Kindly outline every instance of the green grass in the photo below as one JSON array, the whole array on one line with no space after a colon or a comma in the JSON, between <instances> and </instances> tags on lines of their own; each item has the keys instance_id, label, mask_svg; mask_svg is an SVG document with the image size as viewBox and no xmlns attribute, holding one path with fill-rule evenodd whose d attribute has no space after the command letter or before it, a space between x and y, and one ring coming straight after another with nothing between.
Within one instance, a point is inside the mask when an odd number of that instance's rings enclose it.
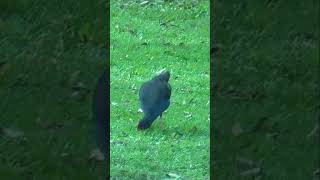
<instances>
[{"instance_id":1,"label":"green grass","mask_svg":"<svg viewBox=\"0 0 320 180\"><path fill-rule=\"evenodd\" d=\"M17 1L1 1L0 22L0 68L0 128L17 129L25 134L21 137L16 138L0 134L0 179L46 179L51 180L74 179L104 179L105 167L100 163L88 160L90 152L95 147L94 124L91 117L91 96L97 80L105 67L106 62L105 43L106 21L104 1L89 2L81 0L55 1L26 1L21 0ZM83 83L84 88L77 90L72 89L79 83Z\"/></svg>"},{"instance_id":2,"label":"green grass","mask_svg":"<svg viewBox=\"0 0 320 180\"><path fill-rule=\"evenodd\" d=\"M111 100L111 154L110 167L112 178L131 179L165 179L168 173L174 173L186 179L209 179L209 150L210 146L209 111L210 74L209 55L209 1L204 1L194 6L189 1L175 2L163 2L151 1L146 5L142 5L138 2L112 1L111 6ZM138 92L142 83L152 78L162 68L169 70L172 75L170 81L173 90L172 92L171 105L164 115L165 128L161 130L159 120L155 121L151 128L143 132L138 132L136 128L138 121L142 118L142 114L138 112L139 107ZM189 113L193 116L188 117Z\"/></svg>"},{"instance_id":3,"label":"green grass","mask_svg":"<svg viewBox=\"0 0 320 180\"><path fill-rule=\"evenodd\" d=\"M319 66L319 1L294 1L289 4L283 1L268 1L274 4L260 3L251 1L237 2L215 1L212 21L215 38L222 48L215 57L213 111L213 169L212 176L218 179L249 179L238 175L246 169L237 163L237 157L246 158L258 163L263 172L262 179L312 179L312 173L318 166L318 136L306 137L315 125L319 110L317 75ZM96 80L105 67L105 53L106 15L104 1L69 0L65 1L29 1L20 0L16 1L0 1L0 127L17 129L25 134L17 138L0 135L0 179L46 179L50 180L73 179L103 179L105 168L102 164L87 160L91 149L95 147L93 124L91 120L91 97ZM168 173L175 173L186 179L208 179L209 175L209 44L209 23L208 2L201 2L193 6L191 1L176 1L165 3L153 1L146 5L124 1L118 1L111 4L111 102L111 176L126 179L164 179ZM154 73L164 67L172 72L171 84L173 89L171 106L164 115L165 129L161 130L157 120L147 132L136 132L136 125L142 114L138 113L138 90L141 84L152 77ZM236 137L232 133L232 126L238 121L245 132ZM81 82L87 89L80 90L80 95L71 96L75 91L71 88ZM267 118L266 122L254 133L250 132L261 118Z\"/></svg>"},{"instance_id":4,"label":"green grass","mask_svg":"<svg viewBox=\"0 0 320 180\"><path fill-rule=\"evenodd\" d=\"M290 2L280 1L257 2L249 1L238 2L232 1L228 2L216 0L214 4L214 18L212 19L214 35L217 42L221 47L221 51L214 56L214 84L213 119L212 123L214 140L212 146L213 159L212 163L214 178L219 179L253 179L253 177L243 177L238 174L253 167L245 167L238 162L236 158L245 158L256 162L258 167L262 168L261 179L312 179L313 173L319 166L318 162L319 156L319 135L307 137L316 124L319 114L319 1L294 1ZM232 128L236 123L240 123L243 133L238 136L233 135ZM255 132L251 132L262 119L266 119Z\"/></svg>"}]
</instances>

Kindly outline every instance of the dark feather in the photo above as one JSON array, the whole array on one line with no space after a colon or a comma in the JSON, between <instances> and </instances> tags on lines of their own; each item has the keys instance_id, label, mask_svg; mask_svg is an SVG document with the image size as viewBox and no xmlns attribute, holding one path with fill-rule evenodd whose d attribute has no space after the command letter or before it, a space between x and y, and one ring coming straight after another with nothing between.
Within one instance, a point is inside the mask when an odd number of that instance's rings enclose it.
<instances>
[{"instance_id":1,"label":"dark feather","mask_svg":"<svg viewBox=\"0 0 320 180\"><path fill-rule=\"evenodd\" d=\"M157 117L162 116L162 113L169 107L170 103L171 91L171 87L169 83L168 82L170 78L170 73L166 71L156 76L151 80L143 84L140 89L139 94L140 106L144 113L144 115L143 119L139 122L138 127L138 129L145 129L149 128Z\"/></svg>"},{"instance_id":2,"label":"dark feather","mask_svg":"<svg viewBox=\"0 0 320 180\"><path fill-rule=\"evenodd\" d=\"M110 111L108 106L109 102L108 103L109 89L109 84L108 75L106 71L105 71L98 81L95 92L94 91L93 104L93 112L94 120L96 124L97 134L97 142L99 147L106 157L107 157L108 147L109 142L107 132L109 129L109 117Z\"/></svg>"}]
</instances>

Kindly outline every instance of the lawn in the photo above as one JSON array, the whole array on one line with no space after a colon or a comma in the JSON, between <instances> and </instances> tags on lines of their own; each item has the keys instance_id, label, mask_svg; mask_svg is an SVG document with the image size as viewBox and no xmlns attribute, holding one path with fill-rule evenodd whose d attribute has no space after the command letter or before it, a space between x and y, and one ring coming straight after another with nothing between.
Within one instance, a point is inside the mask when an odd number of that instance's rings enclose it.
<instances>
[{"instance_id":1,"label":"lawn","mask_svg":"<svg viewBox=\"0 0 320 180\"><path fill-rule=\"evenodd\" d=\"M150 1L146 3L131 1L111 1L111 22L110 33L111 39L110 43L111 57L110 65L111 75L111 110L110 161L111 177L123 179L160 179L180 177L186 179L209 179L209 170L210 128L209 113L210 105L209 101L210 87L209 36L209 1L198 2L184 1L165 2L159 1ZM138 121L142 118L143 114L138 112L139 107L138 92L142 83L152 78L156 72L164 68L171 72L170 83L172 87L171 105L164 115L165 128L161 130L159 121L157 119L149 130L140 132L136 129Z\"/></svg>"},{"instance_id":2,"label":"lawn","mask_svg":"<svg viewBox=\"0 0 320 180\"><path fill-rule=\"evenodd\" d=\"M213 158L212 164L213 170L213 178L218 179L312 179L319 165L319 135L313 131L319 124L319 12L319 1L266 1L262 2L246 1L231 1L227 2L215 0L213 8L212 30L220 50L214 57L214 79L212 112L213 116L212 126L213 138L212 150Z\"/></svg>"},{"instance_id":3,"label":"lawn","mask_svg":"<svg viewBox=\"0 0 320 180\"><path fill-rule=\"evenodd\" d=\"M105 38L106 30L105 1L93 1L88 2L83 0L51 1L36 0L32 1L8 1L2 0L0 4L1 8L0 15L0 115L0 179L4 180L11 179L57 180L84 179L105 179L105 165L89 158L91 150L96 147L95 142L94 124L92 120L91 109L91 99L96 81L105 68L106 62Z\"/></svg>"}]
</instances>

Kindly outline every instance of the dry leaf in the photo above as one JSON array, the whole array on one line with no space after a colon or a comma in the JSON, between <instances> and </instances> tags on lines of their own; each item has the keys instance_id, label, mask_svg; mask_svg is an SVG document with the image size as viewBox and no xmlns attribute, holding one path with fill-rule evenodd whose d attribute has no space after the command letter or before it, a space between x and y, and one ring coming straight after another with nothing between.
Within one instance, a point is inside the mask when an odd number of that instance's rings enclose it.
<instances>
[{"instance_id":1,"label":"dry leaf","mask_svg":"<svg viewBox=\"0 0 320 180\"><path fill-rule=\"evenodd\" d=\"M6 128L1 128L1 134L10 138L16 138L23 137L24 135L24 133L23 132L16 129Z\"/></svg>"},{"instance_id":2,"label":"dry leaf","mask_svg":"<svg viewBox=\"0 0 320 180\"><path fill-rule=\"evenodd\" d=\"M239 157L237 157L237 162L238 160L239 164L244 165L251 166L258 165L255 163L251 160L245 158Z\"/></svg>"},{"instance_id":3,"label":"dry leaf","mask_svg":"<svg viewBox=\"0 0 320 180\"><path fill-rule=\"evenodd\" d=\"M67 157L71 155L68 153L61 153L60 156L64 158L65 157Z\"/></svg>"},{"instance_id":4,"label":"dry leaf","mask_svg":"<svg viewBox=\"0 0 320 180\"><path fill-rule=\"evenodd\" d=\"M239 122L236 122L232 127L232 133L234 136L238 136L242 134L243 132L243 128L242 130L241 126Z\"/></svg>"},{"instance_id":5,"label":"dry leaf","mask_svg":"<svg viewBox=\"0 0 320 180\"><path fill-rule=\"evenodd\" d=\"M310 133L307 135L307 138L309 138L319 133L319 124L317 123Z\"/></svg>"},{"instance_id":6,"label":"dry leaf","mask_svg":"<svg viewBox=\"0 0 320 180\"><path fill-rule=\"evenodd\" d=\"M137 88L135 84L132 84L131 89L132 90L137 90Z\"/></svg>"},{"instance_id":7,"label":"dry leaf","mask_svg":"<svg viewBox=\"0 0 320 180\"><path fill-rule=\"evenodd\" d=\"M114 106L118 106L118 103L114 102L111 102L111 105Z\"/></svg>"},{"instance_id":8,"label":"dry leaf","mask_svg":"<svg viewBox=\"0 0 320 180\"><path fill-rule=\"evenodd\" d=\"M189 112L184 111L185 117L188 118L192 118L192 114Z\"/></svg>"},{"instance_id":9,"label":"dry leaf","mask_svg":"<svg viewBox=\"0 0 320 180\"><path fill-rule=\"evenodd\" d=\"M266 136L268 139L273 139L279 136L279 133L275 132L273 133L267 133Z\"/></svg>"},{"instance_id":10,"label":"dry leaf","mask_svg":"<svg viewBox=\"0 0 320 180\"><path fill-rule=\"evenodd\" d=\"M258 175L261 171L261 169L259 168L252 168L254 169L247 170L240 173L241 176L253 176Z\"/></svg>"},{"instance_id":11,"label":"dry leaf","mask_svg":"<svg viewBox=\"0 0 320 180\"><path fill-rule=\"evenodd\" d=\"M175 179L182 177L174 173L168 173L167 176L171 178L177 178Z\"/></svg>"},{"instance_id":12,"label":"dry leaf","mask_svg":"<svg viewBox=\"0 0 320 180\"><path fill-rule=\"evenodd\" d=\"M87 88L83 82L78 82L77 84L72 87L72 89L77 90L87 90Z\"/></svg>"},{"instance_id":13,"label":"dry leaf","mask_svg":"<svg viewBox=\"0 0 320 180\"><path fill-rule=\"evenodd\" d=\"M70 85L73 85L78 81L79 77L79 76L81 72L79 70L74 72L73 72L70 77L69 82Z\"/></svg>"},{"instance_id":14,"label":"dry leaf","mask_svg":"<svg viewBox=\"0 0 320 180\"><path fill-rule=\"evenodd\" d=\"M149 1L144 1L139 4L141 5L145 5L149 3Z\"/></svg>"},{"instance_id":15,"label":"dry leaf","mask_svg":"<svg viewBox=\"0 0 320 180\"><path fill-rule=\"evenodd\" d=\"M105 159L104 154L99 150L101 149L95 149L93 150L92 150L90 154L89 159L92 159L98 161L104 161Z\"/></svg>"},{"instance_id":16,"label":"dry leaf","mask_svg":"<svg viewBox=\"0 0 320 180\"><path fill-rule=\"evenodd\" d=\"M110 141L111 144L118 145L125 145L127 144L123 141Z\"/></svg>"}]
</instances>

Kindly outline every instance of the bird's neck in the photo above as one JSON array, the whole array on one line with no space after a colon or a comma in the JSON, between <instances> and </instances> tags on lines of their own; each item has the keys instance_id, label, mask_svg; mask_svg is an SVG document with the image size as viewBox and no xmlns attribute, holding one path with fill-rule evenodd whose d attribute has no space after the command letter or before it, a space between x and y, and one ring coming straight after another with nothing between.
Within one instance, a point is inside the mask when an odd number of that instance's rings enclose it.
<instances>
[{"instance_id":1,"label":"bird's neck","mask_svg":"<svg viewBox=\"0 0 320 180\"><path fill-rule=\"evenodd\" d=\"M156 112L152 112L151 114L145 114L142 120L147 121L153 122L157 117L158 116Z\"/></svg>"},{"instance_id":2,"label":"bird's neck","mask_svg":"<svg viewBox=\"0 0 320 180\"><path fill-rule=\"evenodd\" d=\"M141 121L140 120L141 125L142 123L145 128L146 128L150 127L153 122L156 118L156 117L148 115L145 115Z\"/></svg>"}]
</instances>

